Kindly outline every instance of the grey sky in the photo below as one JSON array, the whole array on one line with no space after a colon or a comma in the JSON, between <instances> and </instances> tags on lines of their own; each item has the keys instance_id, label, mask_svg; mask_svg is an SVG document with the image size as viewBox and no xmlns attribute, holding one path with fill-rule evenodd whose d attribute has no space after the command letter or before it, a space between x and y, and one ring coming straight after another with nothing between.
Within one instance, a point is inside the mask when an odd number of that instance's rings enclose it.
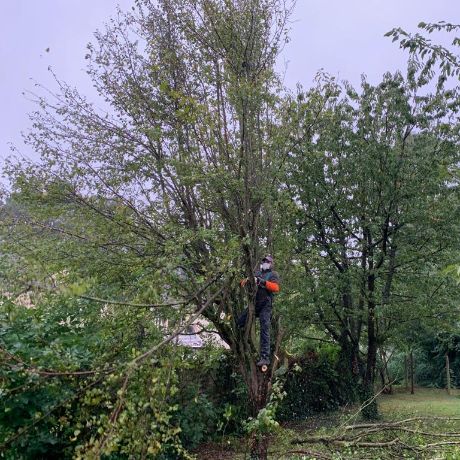
<instances>
[{"instance_id":1,"label":"grey sky","mask_svg":"<svg viewBox=\"0 0 460 460\"><path fill-rule=\"evenodd\" d=\"M376 82L385 71L404 68L407 55L388 39L383 37L384 33L397 25L414 32L419 21L435 22L442 19L451 22L460 23L460 2L456 0L299 0L292 19L291 42L284 48L279 65L281 70L286 66L285 83L292 88L298 81L305 86L309 86L320 67L341 79L347 79L355 84L359 83L361 73L365 73L371 82ZM47 69L50 65L60 78L76 86L84 93L93 97L94 93L85 71L85 60L86 44L92 40L92 33L103 25L116 11L117 2L124 10L133 4L133 0L6 0L0 0L0 61L2 65L0 73L0 160L9 154L8 141L20 146L21 142L20 133L29 127L27 112L33 111L33 106L21 93L26 90L34 90L34 80L52 88L54 83Z\"/></svg>"}]
</instances>

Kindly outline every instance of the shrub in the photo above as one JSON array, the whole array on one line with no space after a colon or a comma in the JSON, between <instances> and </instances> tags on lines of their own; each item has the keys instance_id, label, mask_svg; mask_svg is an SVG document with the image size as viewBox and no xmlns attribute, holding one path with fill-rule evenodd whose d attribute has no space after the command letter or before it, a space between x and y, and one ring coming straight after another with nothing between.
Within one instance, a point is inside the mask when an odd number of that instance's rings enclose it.
<instances>
[{"instance_id":1,"label":"shrub","mask_svg":"<svg viewBox=\"0 0 460 460\"><path fill-rule=\"evenodd\" d=\"M338 350L334 347L324 347L317 351L311 350L291 362L285 383L284 390L287 394L280 405L278 415L282 421L303 419L315 413L333 410L348 402L356 400L356 389L353 383L345 380L337 370L338 358Z\"/></svg>"},{"instance_id":2,"label":"shrub","mask_svg":"<svg viewBox=\"0 0 460 460\"><path fill-rule=\"evenodd\" d=\"M217 439L226 434L241 434L243 430L243 423L248 417L247 391L240 376L235 370L235 364L230 354L223 349L208 348L204 350L194 351L188 349L184 350L184 359L190 364L181 371L179 379L179 390L173 402L178 406L175 416L175 421L181 428L180 438L184 447L188 449L193 449L200 443Z\"/></svg>"}]
</instances>

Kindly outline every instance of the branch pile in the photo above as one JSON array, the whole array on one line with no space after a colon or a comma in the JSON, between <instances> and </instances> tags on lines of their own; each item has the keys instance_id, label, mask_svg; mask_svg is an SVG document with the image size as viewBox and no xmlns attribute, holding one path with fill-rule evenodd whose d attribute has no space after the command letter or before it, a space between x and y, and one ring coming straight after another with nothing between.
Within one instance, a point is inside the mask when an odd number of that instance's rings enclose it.
<instances>
[{"instance_id":1,"label":"branch pile","mask_svg":"<svg viewBox=\"0 0 460 460\"><path fill-rule=\"evenodd\" d=\"M401 455L403 451L411 451L418 458L432 458L434 451L442 451L446 453L448 449L460 445L460 418L452 417L414 417L396 421L355 424L339 427L333 435L316 435L304 438L291 440L293 445L308 444L321 444L332 450L341 449L361 450L366 449L382 449L388 454L389 458Z\"/></svg>"}]
</instances>

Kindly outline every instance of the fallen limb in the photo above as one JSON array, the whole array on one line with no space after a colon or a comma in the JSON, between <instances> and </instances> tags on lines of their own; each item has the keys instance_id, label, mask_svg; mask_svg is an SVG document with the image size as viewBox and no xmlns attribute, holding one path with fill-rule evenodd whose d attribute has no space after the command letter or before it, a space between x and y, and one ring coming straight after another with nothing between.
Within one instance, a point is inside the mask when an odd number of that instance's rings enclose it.
<instances>
[{"instance_id":1,"label":"fallen limb","mask_svg":"<svg viewBox=\"0 0 460 460\"><path fill-rule=\"evenodd\" d=\"M278 459L282 459L284 457L288 455L307 455L314 458L318 460L332 460L333 457L330 456L326 454L320 452L308 450L292 450L284 452L278 457Z\"/></svg>"},{"instance_id":2,"label":"fallen limb","mask_svg":"<svg viewBox=\"0 0 460 460\"><path fill-rule=\"evenodd\" d=\"M458 417L413 417L407 419L396 421L381 423L367 423L344 426L340 434L325 436L312 436L302 439L295 439L290 442L293 444L322 444L328 446L340 447L371 448L391 448L399 450L411 450L419 452L428 452L447 447L460 445L460 432L431 432L426 429L419 429L408 426L408 424L421 421L432 421L436 420L449 421L460 420ZM427 438L443 438L447 440L435 442L428 442L425 439L425 444L420 442L420 436ZM375 435L383 434L385 432L391 432L386 439L379 435L379 439L375 441L368 437ZM418 442L411 446L411 441L404 438L404 433L417 438Z\"/></svg>"},{"instance_id":3,"label":"fallen limb","mask_svg":"<svg viewBox=\"0 0 460 460\"><path fill-rule=\"evenodd\" d=\"M427 444L424 446L422 446L422 449L430 449L447 446L452 445L460 445L460 441L444 441L442 442Z\"/></svg>"},{"instance_id":4,"label":"fallen limb","mask_svg":"<svg viewBox=\"0 0 460 460\"><path fill-rule=\"evenodd\" d=\"M359 432L359 436L365 435L372 434L388 430L396 431L400 431L424 436L437 437L445 437L456 438L460 437L460 433L435 433L412 429L406 427L390 426L386 426L384 427L380 427L362 432Z\"/></svg>"},{"instance_id":5,"label":"fallen limb","mask_svg":"<svg viewBox=\"0 0 460 460\"><path fill-rule=\"evenodd\" d=\"M384 427L390 427L402 425L408 423L415 421L428 420L436 420L453 421L460 420L460 417L452 417L420 416L418 417L414 417L398 421L379 423L370 423L349 425L342 428L345 430L350 430L366 428Z\"/></svg>"},{"instance_id":6,"label":"fallen limb","mask_svg":"<svg viewBox=\"0 0 460 460\"><path fill-rule=\"evenodd\" d=\"M342 447L352 447L373 448L377 448L388 447L393 446L399 444L406 449L406 446L399 442L399 438L395 438L389 441L376 442L360 441L361 437L357 439L349 439L329 437L313 437L311 438L307 438L302 440L298 439L292 441L291 444L322 443L328 445L332 445Z\"/></svg>"}]
</instances>

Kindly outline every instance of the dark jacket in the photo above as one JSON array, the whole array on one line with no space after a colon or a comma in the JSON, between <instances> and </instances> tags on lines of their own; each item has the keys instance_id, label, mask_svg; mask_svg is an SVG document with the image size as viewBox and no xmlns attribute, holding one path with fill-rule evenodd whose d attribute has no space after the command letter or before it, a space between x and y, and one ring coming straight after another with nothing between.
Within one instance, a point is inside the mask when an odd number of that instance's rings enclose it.
<instances>
[{"instance_id":1,"label":"dark jacket","mask_svg":"<svg viewBox=\"0 0 460 460\"><path fill-rule=\"evenodd\" d=\"M267 306L271 306L273 302L274 293L279 292L279 276L277 272L270 270L266 271L262 271L258 270L255 275L265 281L265 286L259 285L256 294L256 307L260 308Z\"/></svg>"}]
</instances>

